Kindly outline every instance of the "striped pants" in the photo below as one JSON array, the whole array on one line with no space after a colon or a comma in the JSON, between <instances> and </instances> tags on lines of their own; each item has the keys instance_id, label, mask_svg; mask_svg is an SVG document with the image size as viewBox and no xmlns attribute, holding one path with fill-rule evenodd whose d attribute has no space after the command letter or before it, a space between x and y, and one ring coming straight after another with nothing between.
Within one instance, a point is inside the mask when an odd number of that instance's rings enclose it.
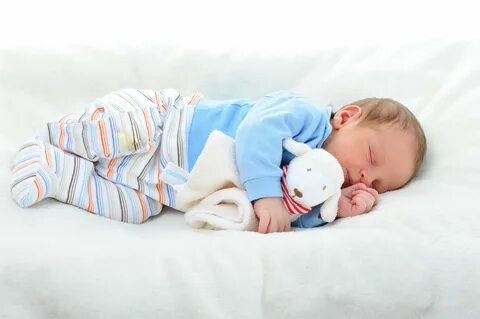
<instances>
[{"instance_id":1,"label":"striped pants","mask_svg":"<svg viewBox=\"0 0 480 319\"><path fill-rule=\"evenodd\" d=\"M173 188L163 183L159 178L168 161L185 169L188 163L186 145L187 130L193 113L193 109L200 96L183 97L174 89L158 90L145 90L125 89L110 93L88 105L82 113L67 114L58 121L49 122L44 136L28 142L19 150L14 163L14 176L12 184L12 195L20 206L27 207L49 196L63 202L77 206L93 213L124 222L141 223L150 217L159 213L164 205L175 208L175 194Z\"/></svg>"}]
</instances>

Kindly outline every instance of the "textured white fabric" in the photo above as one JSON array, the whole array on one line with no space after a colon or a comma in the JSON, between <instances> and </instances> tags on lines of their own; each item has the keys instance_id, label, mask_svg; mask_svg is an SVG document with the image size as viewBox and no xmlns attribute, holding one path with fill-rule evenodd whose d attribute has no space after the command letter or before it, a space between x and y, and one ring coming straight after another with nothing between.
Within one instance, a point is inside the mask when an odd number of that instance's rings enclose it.
<instances>
[{"instance_id":1,"label":"textured white fabric","mask_svg":"<svg viewBox=\"0 0 480 319\"><path fill-rule=\"evenodd\" d=\"M209 136L203 149L189 175L186 184L176 184L179 190L176 199L176 208L185 212L185 221L194 228L247 230L258 230L258 223L252 206L242 185L235 162L235 143L233 139L219 131L215 130Z\"/></svg>"},{"instance_id":2,"label":"textured white fabric","mask_svg":"<svg viewBox=\"0 0 480 319\"><path fill-rule=\"evenodd\" d=\"M163 47L113 52L88 49L60 52L3 50L0 54L0 259L0 318L319 318L480 318L480 213L478 203L480 172L480 42L445 43L432 41L388 46L345 47L282 57L260 55L212 54ZM41 128L41 124L68 112L82 109L84 104L107 92L124 87L149 88L175 87L186 94L199 91L212 98L258 98L263 94L280 89L297 89L322 105L330 103L337 107L367 96L389 97L399 100L414 111L424 126L429 141L426 161L417 178L401 190L381 195L378 206L369 214L340 220L319 229L264 235L251 232L194 230L185 223L183 214L170 210L139 225L129 225L102 218L49 199L30 209L21 209L10 199L9 188L11 162L16 148Z\"/></svg>"}]
</instances>

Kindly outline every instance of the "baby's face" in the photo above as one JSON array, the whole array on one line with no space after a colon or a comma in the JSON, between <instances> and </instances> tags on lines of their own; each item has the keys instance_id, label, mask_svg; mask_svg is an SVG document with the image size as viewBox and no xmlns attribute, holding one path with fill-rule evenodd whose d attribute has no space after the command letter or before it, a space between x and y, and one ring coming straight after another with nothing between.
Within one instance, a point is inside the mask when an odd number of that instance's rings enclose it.
<instances>
[{"instance_id":1,"label":"baby's face","mask_svg":"<svg viewBox=\"0 0 480 319\"><path fill-rule=\"evenodd\" d=\"M339 114L340 110L331 121L334 130L322 147L336 157L344 171L345 181L342 187L346 187L361 182L381 193L402 187L410 178L414 171L415 145L413 134L394 125L387 124L368 127L358 125L358 116L350 114L345 115Z\"/></svg>"}]
</instances>

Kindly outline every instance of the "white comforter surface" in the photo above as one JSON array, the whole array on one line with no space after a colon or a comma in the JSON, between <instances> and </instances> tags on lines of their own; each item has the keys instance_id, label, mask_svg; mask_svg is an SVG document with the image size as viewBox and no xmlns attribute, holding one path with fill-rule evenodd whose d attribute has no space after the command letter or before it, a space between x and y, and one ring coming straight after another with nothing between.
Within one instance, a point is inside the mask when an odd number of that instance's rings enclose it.
<instances>
[{"instance_id":1,"label":"white comforter surface","mask_svg":"<svg viewBox=\"0 0 480 319\"><path fill-rule=\"evenodd\" d=\"M2 50L0 57L0 318L319 318L480 318L480 211L478 201L480 194L480 42L440 42L430 41L383 47L366 46L340 48L289 56L218 54L159 47L118 52L89 49L57 52L22 50ZM339 220L328 226L317 229L265 235L248 232L195 230L186 225L182 213L169 210L141 225L124 224L89 214L79 209L49 199L30 209L21 209L11 200L9 191L11 160L17 147L40 128L43 122L82 108L85 103L110 91L124 87L147 88L174 87L186 95L198 90L213 98L258 97L268 92L280 89L297 89L320 104L332 103L336 108L360 98L371 96L392 97L409 106L423 123L429 141L426 162L418 177L404 189L382 195L378 206L367 215Z\"/></svg>"}]
</instances>

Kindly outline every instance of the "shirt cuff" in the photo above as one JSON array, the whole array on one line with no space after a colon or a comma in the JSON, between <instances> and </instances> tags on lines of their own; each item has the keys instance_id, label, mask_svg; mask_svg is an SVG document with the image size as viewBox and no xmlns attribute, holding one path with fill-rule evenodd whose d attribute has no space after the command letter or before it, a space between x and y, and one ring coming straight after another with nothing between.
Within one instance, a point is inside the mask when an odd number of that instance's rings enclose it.
<instances>
[{"instance_id":1,"label":"shirt cuff","mask_svg":"<svg viewBox=\"0 0 480 319\"><path fill-rule=\"evenodd\" d=\"M328 223L321 218L320 213L320 207L321 207L323 203L313 207L311 211L305 214L300 215L295 221L290 224L294 227L303 228L308 228L319 227L324 225Z\"/></svg>"},{"instance_id":2,"label":"shirt cuff","mask_svg":"<svg viewBox=\"0 0 480 319\"><path fill-rule=\"evenodd\" d=\"M280 177L264 177L260 178L254 179L248 181L243 184L247 192L248 199L251 201L261 198L266 197L283 197L283 193L281 187L280 181Z\"/></svg>"}]
</instances>

